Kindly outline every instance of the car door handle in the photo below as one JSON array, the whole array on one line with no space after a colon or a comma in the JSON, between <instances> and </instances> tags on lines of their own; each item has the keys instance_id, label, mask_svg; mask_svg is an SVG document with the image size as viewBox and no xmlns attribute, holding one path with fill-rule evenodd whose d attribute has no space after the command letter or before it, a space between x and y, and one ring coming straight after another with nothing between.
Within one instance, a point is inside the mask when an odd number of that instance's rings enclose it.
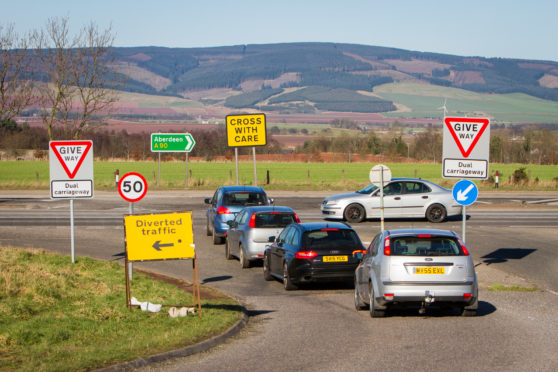
<instances>
[{"instance_id":1,"label":"car door handle","mask_svg":"<svg viewBox=\"0 0 558 372\"><path fill-rule=\"evenodd\" d=\"M395 197L394 200L401 200L401 197Z\"/></svg>"},{"instance_id":2,"label":"car door handle","mask_svg":"<svg viewBox=\"0 0 558 372\"><path fill-rule=\"evenodd\" d=\"M430 197L426 196L422 196L422 199L427 199Z\"/></svg>"}]
</instances>

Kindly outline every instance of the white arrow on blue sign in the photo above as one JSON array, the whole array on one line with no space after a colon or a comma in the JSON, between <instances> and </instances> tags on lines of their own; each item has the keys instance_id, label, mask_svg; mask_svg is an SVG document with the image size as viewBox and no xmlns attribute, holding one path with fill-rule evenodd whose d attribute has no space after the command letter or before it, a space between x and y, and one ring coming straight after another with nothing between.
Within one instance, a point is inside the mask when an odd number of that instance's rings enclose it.
<instances>
[{"instance_id":1,"label":"white arrow on blue sign","mask_svg":"<svg viewBox=\"0 0 558 372\"><path fill-rule=\"evenodd\" d=\"M461 205L466 206L473 204L477 200L478 194L478 189L476 185L472 181L466 180L461 180L455 184L452 191L454 199Z\"/></svg>"}]
</instances>

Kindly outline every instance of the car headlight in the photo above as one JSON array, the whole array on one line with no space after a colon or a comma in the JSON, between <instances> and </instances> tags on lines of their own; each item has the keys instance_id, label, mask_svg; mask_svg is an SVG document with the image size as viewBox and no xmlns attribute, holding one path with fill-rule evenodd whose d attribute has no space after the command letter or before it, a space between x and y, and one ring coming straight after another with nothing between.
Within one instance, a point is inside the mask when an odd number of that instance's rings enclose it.
<instances>
[{"instance_id":1,"label":"car headlight","mask_svg":"<svg viewBox=\"0 0 558 372\"><path fill-rule=\"evenodd\" d=\"M323 206L331 206L336 205L336 202L334 201L328 200L324 200L322 203Z\"/></svg>"}]
</instances>

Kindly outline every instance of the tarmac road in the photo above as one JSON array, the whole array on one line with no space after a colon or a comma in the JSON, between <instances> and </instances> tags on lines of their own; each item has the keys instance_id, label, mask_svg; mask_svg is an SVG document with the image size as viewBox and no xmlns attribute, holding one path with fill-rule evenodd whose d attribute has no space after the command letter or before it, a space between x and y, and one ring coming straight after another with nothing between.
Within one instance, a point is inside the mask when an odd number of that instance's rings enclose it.
<instances>
[{"instance_id":1,"label":"tarmac road","mask_svg":"<svg viewBox=\"0 0 558 372\"><path fill-rule=\"evenodd\" d=\"M555 253L558 240L556 225L558 210L555 206L514 206L511 197L503 206L481 205L468 208L467 245L475 260L481 286L479 317L463 318L454 313L441 312L431 308L424 317L414 311L399 311L384 319L371 319L367 312L355 312L351 284L309 286L294 292L286 292L279 281L267 282L263 280L261 265L243 270L237 260L228 261L224 257L224 245L214 246L206 235L202 198L212 192L151 193L134 207L137 214L181 210L193 210L196 245L202 284L217 288L238 298L247 307L250 318L248 325L238 336L207 352L144 368L148 370L183 371L243 371L248 370L317 371L424 370L549 371L558 370L558 311L558 277ZM69 209L67 201L54 201L35 195L17 196L0 191L0 244L39 247L69 254L69 229L63 216ZM94 199L76 201L76 214L83 213L90 224L76 226L76 256L86 255L102 259L118 259L124 247L122 215L128 212L128 203L109 193L98 193ZM293 205L304 221L319 219L318 205L322 197L270 192L278 204ZM191 265L184 261L143 263L136 266L191 280ZM440 224L430 224L423 220L386 221L386 228L431 226L461 232L461 220L457 219ZM542 289L536 292L495 292L487 290L492 283L534 285ZM369 241L379 229L379 221L369 221L355 226L363 241ZM9 218L15 219L16 211L34 213L40 211L32 222L8 225ZM111 216L104 222L103 212Z\"/></svg>"}]
</instances>

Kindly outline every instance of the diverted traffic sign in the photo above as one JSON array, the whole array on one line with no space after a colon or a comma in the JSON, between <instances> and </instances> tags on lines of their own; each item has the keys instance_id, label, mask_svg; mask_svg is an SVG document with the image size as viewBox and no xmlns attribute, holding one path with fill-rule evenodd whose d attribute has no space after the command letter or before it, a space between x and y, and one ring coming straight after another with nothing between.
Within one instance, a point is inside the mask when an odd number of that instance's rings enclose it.
<instances>
[{"instance_id":1,"label":"diverted traffic sign","mask_svg":"<svg viewBox=\"0 0 558 372\"><path fill-rule=\"evenodd\" d=\"M93 198L93 144L91 140L81 140L77 141L49 141L49 162L51 198Z\"/></svg>"},{"instance_id":2,"label":"diverted traffic sign","mask_svg":"<svg viewBox=\"0 0 558 372\"><path fill-rule=\"evenodd\" d=\"M252 146L262 146L266 145L266 119L265 114L249 114L245 115L228 115L226 118L227 138L229 147Z\"/></svg>"},{"instance_id":3,"label":"diverted traffic sign","mask_svg":"<svg viewBox=\"0 0 558 372\"><path fill-rule=\"evenodd\" d=\"M490 130L489 119L485 118L466 118L444 117L443 136L443 178L463 178L484 179L488 178L489 153L490 145Z\"/></svg>"},{"instance_id":4,"label":"diverted traffic sign","mask_svg":"<svg viewBox=\"0 0 558 372\"><path fill-rule=\"evenodd\" d=\"M151 152L191 152L194 147L195 143L194 139L190 133L151 133Z\"/></svg>"},{"instance_id":5,"label":"diverted traffic sign","mask_svg":"<svg viewBox=\"0 0 558 372\"><path fill-rule=\"evenodd\" d=\"M145 215L128 215L124 217L127 259L131 261L157 260L174 259L190 259L195 258L195 251L192 222L192 212L180 212L178 213L155 214Z\"/></svg>"}]
</instances>

